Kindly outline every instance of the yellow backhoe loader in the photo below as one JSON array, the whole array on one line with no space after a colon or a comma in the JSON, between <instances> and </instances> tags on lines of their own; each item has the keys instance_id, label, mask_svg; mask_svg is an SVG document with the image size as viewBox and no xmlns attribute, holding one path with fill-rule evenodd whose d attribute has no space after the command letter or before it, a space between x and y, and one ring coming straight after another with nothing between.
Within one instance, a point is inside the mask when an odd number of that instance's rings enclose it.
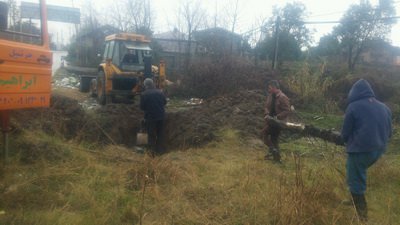
<instances>
[{"instance_id":1,"label":"yellow backhoe loader","mask_svg":"<svg viewBox=\"0 0 400 225\"><path fill-rule=\"evenodd\" d=\"M97 76L85 78L81 78L81 92L90 89L92 96L96 96L99 104L104 105L110 103L115 102L117 98L133 99L135 95L140 94L143 89L143 81L147 78L152 78L157 88L163 88L166 80L165 71L165 63L161 62L159 66L152 66L152 60L150 42L145 36L131 33L121 33L107 36L105 39L105 49L103 55L102 62L99 66Z\"/></svg>"}]
</instances>

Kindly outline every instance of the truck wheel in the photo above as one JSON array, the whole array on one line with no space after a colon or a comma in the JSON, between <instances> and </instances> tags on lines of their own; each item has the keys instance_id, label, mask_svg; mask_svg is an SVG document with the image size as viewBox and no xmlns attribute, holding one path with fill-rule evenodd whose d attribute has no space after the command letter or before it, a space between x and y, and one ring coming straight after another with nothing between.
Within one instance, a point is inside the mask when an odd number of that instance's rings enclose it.
<instances>
[{"instance_id":1,"label":"truck wheel","mask_svg":"<svg viewBox=\"0 0 400 225\"><path fill-rule=\"evenodd\" d=\"M88 92L90 89L90 85L92 78L93 77L84 76L80 76L80 83L79 88L80 92Z\"/></svg>"},{"instance_id":2,"label":"truck wheel","mask_svg":"<svg viewBox=\"0 0 400 225\"><path fill-rule=\"evenodd\" d=\"M106 103L106 88L105 75L103 71L99 71L97 78L97 102L101 105L105 105Z\"/></svg>"}]
</instances>

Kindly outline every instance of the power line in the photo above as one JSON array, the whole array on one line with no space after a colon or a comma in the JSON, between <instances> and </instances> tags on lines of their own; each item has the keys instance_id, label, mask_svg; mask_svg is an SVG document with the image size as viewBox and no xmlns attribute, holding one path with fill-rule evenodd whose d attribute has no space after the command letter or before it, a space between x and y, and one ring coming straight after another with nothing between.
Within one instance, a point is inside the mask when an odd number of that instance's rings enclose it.
<instances>
[{"instance_id":1,"label":"power line","mask_svg":"<svg viewBox=\"0 0 400 225\"><path fill-rule=\"evenodd\" d=\"M307 24L325 24L336 23L340 23L340 21L305 21L302 23Z\"/></svg>"},{"instance_id":2,"label":"power line","mask_svg":"<svg viewBox=\"0 0 400 225\"><path fill-rule=\"evenodd\" d=\"M338 14L342 14L346 11L336 11L338 12L334 12L322 14L313 15L309 16L310 18L317 17L325 16Z\"/></svg>"},{"instance_id":3,"label":"power line","mask_svg":"<svg viewBox=\"0 0 400 225\"><path fill-rule=\"evenodd\" d=\"M371 19L359 20L356 22L360 22L377 21L383 21L387 20L400 19L400 16L396 16L392 17L384 17L386 18ZM305 21L302 23L307 24L320 24L335 23L339 23L342 21Z\"/></svg>"},{"instance_id":4,"label":"power line","mask_svg":"<svg viewBox=\"0 0 400 225\"><path fill-rule=\"evenodd\" d=\"M335 23L339 23L342 21L303 21L304 24L328 24ZM362 20L358 20L359 22L370 21L376 20L383 21L387 20L400 19L400 16L396 16L392 17L387 17L378 19ZM255 32L262 29L263 27L264 26L259 26L261 27L254 28L245 32L241 33L241 35L244 35L250 33Z\"/></svg>"}]
</instances>

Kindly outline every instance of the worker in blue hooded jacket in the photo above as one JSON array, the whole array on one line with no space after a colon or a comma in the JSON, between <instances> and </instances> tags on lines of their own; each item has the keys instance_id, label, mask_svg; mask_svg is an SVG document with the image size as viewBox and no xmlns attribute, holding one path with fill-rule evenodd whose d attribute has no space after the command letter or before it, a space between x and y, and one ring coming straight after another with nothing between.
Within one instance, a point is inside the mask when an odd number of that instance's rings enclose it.
<instances>
[{"instance_id":1,"label":"worker in blue hooded jacket","mask_svg":"<svg viewBox=\"0 0 400 225\"><path fill-rule=\"evenodd\" d=\"M373 91L369 83L363 79L359 79L352 87L348 95L348 104L341 133L342 138L346 145L346 149L348 156L346 166L347 181L358 216L363 221L367 221L367 205L364 194L366 190L367 169L377 161L385 151L388 141L392 134L392 114L389 108L384 104L376 99Z\"/></svg>"}]
</instances>

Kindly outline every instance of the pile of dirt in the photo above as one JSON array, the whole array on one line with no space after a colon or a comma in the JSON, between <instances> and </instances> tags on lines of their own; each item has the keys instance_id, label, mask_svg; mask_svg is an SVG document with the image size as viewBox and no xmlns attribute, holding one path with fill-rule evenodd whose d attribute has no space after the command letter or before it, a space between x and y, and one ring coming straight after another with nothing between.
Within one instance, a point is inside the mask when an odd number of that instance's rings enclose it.
<instances>
[{"instance_id":1,"label":"pile of dirt","mask_svg":"<svg viewBox=\"0 0 400 225\"><path fill-rule=\"evenodd\" d=\"M261 91L241 91L234 94L223 96L214 97L209 99L201 106L188 110L171 113L168 113L166 129L166 142L170 148L184 148L196 146L201 146L211 141L216 139L215 132L222 127L230 127L238 130L244 136L259 137L263 124L263 110L265 97Z\"/></svg>"},{"instance_id":2,"label":"pile of dirt","mask_svg":"<svg viewBox=\"0 0 400 225\"><path fill-rule=\"evenodd\" d=\"M172 106L167 105L167 117L165 131L165 142L167 149L171 150L202 146L217 139L217 131L222 128L232 128L238 130L242 137L259 138L264 124L263 113L265 101L265 87L268 80L277 78L277 74L271 71L266 71L252 67L246 61L236 61L232 59L227 61L200 62L193 67L190 74L183 80L185 85L181 85L176 91L192 96L207 98L201 105L187 107L183 109L177 109ZM76 90L57 87L53 92L50 108L40 109L19 110L12 113L12 124L19 129L39 129L51 135L56 135L64 138L98 145L117 144L132 147L136 145L136 133L140 130L143 113L137 104L109 104L105 106L91 107L84 107L82 103L88 99L88 95L80 93ZM331 99L337 102L343 102L351 86L357 78L352 79L343 79L335 82L326 94ZM386 82L379 82L375 79L369 79L377 95L386 100L395 92ZM296 96L292 96L290 92L283 83L281 88L292 99L292 103L296 101ZM66 71L61 71L58 77L63 79L70 74Z\"/></svg>"},{"instance_id":3,"label":"pile of dirt","mask_svg":"<svg viewBox=\"0 0 400 225\"><path fill-rule=\"evenodd\" d=\"M135 144L136 133L140 128L140 122L143 117L143 114L137 105L113 104L98 108L91 111L87 111L82 108L78 101L67 96L56 94L51 95L51 104L49 108L33 109L14 111L11 116L13 125L17 130L26 129L33 130L38 129L51 135L56 135L68 139L73 139L78 141L91 142L95 144L123 144L131 147Z\"/></svg>"},{"instance_id":4,"label":"pile of dirt","mask_svg":"<svg viewBox=\"0 0 400 225\"><path fill-rule=\"evenodd\" d=\"M202 105L185 107L185 109L177 109L167 104L167 117L165 131L165 143L167 148L171 150L202 146L216 139L216 131L223 127L229 127L239 130L243 136L259 137L264 123L262 117L265 98L263 91L248 91L252 89L265 89L266 82L277 74L258 68L252 67L250 63L242 60L230 59L229 60L205 61L194 64L190 74L183 79L184 84L177 89L183 93L182 97L193 96L207 98ZM75 88L64 87L62 81L80 77L70 71L61 68L55 75L50 108L22 110L13 112L12 117L13 125L19 129L40 130L51 135L56 135L63 138L96 145L116 144L131 147L136 146L136 134L141 128L141 122L143 118L143 113L137 104L109 104L105 106L95 106L85 107L85 102L91 99L86 93L81 93Z\"/></svg>"},{"instance_id":5,"label":"pile of dirt","mask_svg":"<svg viewBox=\"0 0 400 225\"><path fill-rule=\"evenodd\" d=\"M62 95L53 94L51 100L51 108L23 110L13 112L12 117L13 124L19 129L39 129L51 135L57 135L64 138L96 144L119 144L131 147L136 144L136 133L140 130L143 113L137 104L111 104L89 111L85 110L80 106L78 101ZM171 150L202 146L216 139L216 131L223 127L231 127L238 130L245 136L259 137L263 124L263 109L265 97L261 91L241 91L234 94L210 98L201 105L183 110L172 110L167 107L166 133L166 147Z\"/></svg>"},{"instance_id":6,"label":"pile of dirt","mask_svg":"<svg viewBox=\"0 0 400 225\"><path fill-rule=\"evenodd\" d=\"M165 131L165 142L167 149L186 149L192 147L200 147L216 139L217 130L227 127L238 130L242 137L260 138L260 133L264 125L263 113L265 101L265 88L267 81L277 76L272 71L266 71L252 67L244 61L234 61L228 60L209 63L199 63L186 78L185 84L179 88L187 95L192 91L193 96L203 96L208 98L201 105L185 107L185 109L177 109L167 104L167 115ZM109 104L105 106L87 107L83 103L91 98L85 93L81 93L75 89L56 87L53 91L50 108L40 109L21 110L13 114L14 122L19 129L39 129L51 135L57 135L67 139L99 145L116 144L131 147L136 146L136 134L141 128L141 122L143 118L143 113L137 104ZM63 79L72 75L64 70L60 70L54 80ZM285 85L282 89L286 92Z\"/></svg>"},{"instance_id":7,"label":"pile of dirt","mask_svg":"<svg viewBox=\"0 0 400 225\"><path fill-rule=\"evenodd\" d=\"M78 101L61 95L52 95L49 108L41 108L18 110L12 112L11 115L12 126L15 126L18 131L18 129L41 130L46 133L62 136L68 139L74 138L79 131L86 122L86 115L78 103Z\"/></svg>"}]
</instances>

